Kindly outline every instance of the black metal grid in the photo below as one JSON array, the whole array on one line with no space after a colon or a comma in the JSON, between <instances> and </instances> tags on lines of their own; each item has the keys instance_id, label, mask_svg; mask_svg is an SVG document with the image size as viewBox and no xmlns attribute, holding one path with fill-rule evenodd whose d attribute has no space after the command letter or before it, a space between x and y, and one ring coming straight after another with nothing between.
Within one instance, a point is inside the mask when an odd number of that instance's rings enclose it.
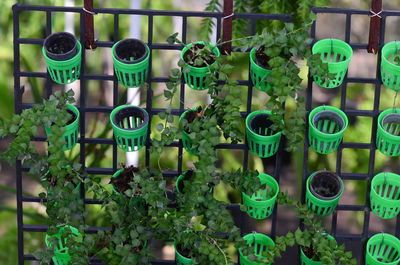
<instances>
[{"instance_id":1,"label":"black metal grid","mask_svg":"<svg viewBox=\"0 0 400 265\"><path fill-rule=\"evenodd\" d=\"M376 120L379 113L380 85L380 65L378 65L375 79L361 78L345 78L341 90L341 108L349 116L364 116L373 117L373 124L371 142L367 144L363 143L342 143L338 149L336 170L344 179L355 180L368 180L368 191L366 195L366 205L362 206L352 205L339 205L332 215L332 233L337 239L345 241L360 241L365 243L369 236L369 180L373 177L375 154ZM84 12L82 8L76 7L32 6L15 4L13 8L14 36L14 79L15 113L19 113L24 109L33 106L22 102L23 89L20 83L21 77L27 77L46 78L46 96L49 97L52 93L52 82L48 74L44 72L20 72L20 44L43 45L43 39L36 39L20 38L20 22L19 15L21 11L40 11L45 13L46 19L46 36L51 34L52 18L52 12L71 12L80 14L80 41L84 44ZM119 24L119 15L139 15L148 17L148 37L147 44L151 50L180 50L181 46L157 43L153 43L153 17L158 16L173 16L182 18L182 41L186 42L187 21L188 17L209 17L217 19L216 30L217 40L221 35L222 13L175 11L143 10L97 8L93 11L99 14L110 14L114 16L114 30L113 41L95 41L97 47L111 47L118 40ZM97 174L112 175L117 169L117 147L114 139L85 138L85 114L91 112L111 113L112 107L85 105L85 80L104 80L113 81L113 105L117 106L118 96L118 83L115 75L85 74L85 53L82 53L82 65L80 81L80 103L78 107L81 113L80 128L80 163L85 167L85 144L108 144L113 146L113 168L85 168L89 174ZM31 254L24 254L23 232L45 232L48 227L44 225L28 225L23 223L23 202L40 202L39 197L27 197L22 195L22 172L30 169L22 166L17 160L16 172L17 204L18 248L19 265L23 265L25 260L35 260ZM370 111L362 110L345 110L347 83L366 83L375 84L375 90L374 109ZM341 173L341 157L343 148L359 148L370 149L370 157L368 174ZM337 211L364 211L365 215L363 231L362 235L342 234L336 234L337 216ZM350 42L351 15L368 15L370 11L364 10L313 8L314 13L346 14L346 27L345 42ZM168 77L153 77L151 70L152 61L151 52L149 70L146 109L151 117L165 110L151 107L153 94L152 83L168 82ZM286 15L258 14L235 14L233 18L250 20L251 26L251 34L255 34L256 21L262 19L276 19L290 22L290 16ZM243 168L248 169L248 150L246 144L218 144L216 149L229 149L244 150ZM304 147L303 190L302 199L304 200L305 181L310 173L307 169L308 159L308 128L307 126ZM251 111L252 95L252 87L248 80L240 80L238 84L248 87L246 111L241 113L243 118ZM180 107L171 111L175 115L180 115L184 110L184 97L185 87L183 83L180 88ZM282 154L282 144L276 156L276 163L274 176L279 182ZM310 112L312 101L312 80L310 77L306 97L306 109ZM165 177L176 177L182 170L182 159L178 159L178 171L163 171ZM272 217L272 223L270 236L274 238L276 233L277 207L275 207ZM386 16L400 16L400 12L384 11L381 32L385 32ZM97 204L100 202L85 198L84 185L81 185L81 195L86 204ZM148 140L146 144L146 151L145 156L146 166L149 166L150 156L149 149L152 143ZM183 149L181 141L172 143L170 147L178 147L178 157L181 158ZM239 226L243 230L244 222L244 214L240 210ZM366 49L367 44L350 44L355 49ZM174 261L158 260L153 264L173 264ZM396 236L400 237L400 223L399 216L396 227ZM103 227L90 227L88 232L94 232L100 229L108 229ZM238 210L238 205L227 205L227 209ZM45 141L46 137L36 137L35 141ZM315 37L315 22L310 35ZM99 260L94 259L91 264L101 264ZM384 33L380 40L380 47L384 41Z\"/></svg>"},{"instance_id":2,"label":"black metal grid","mask_svg":"<svg viewBox=\"0 0 400 265\"><path fill-rule=\"evenodd\" d=\"M379 52L377 58L376 78L361 78L357 77L345 78L341 87L341 98L340 109L345 112L348 117L358 117L363 116L368 117L372 117L372 131L370 143L362 143L342 142L337 151L336 172L344 180L348 180L367 181L367 188L365 205L349 205L339 204L332 214L331 229L331 233L336 239L344 242L353 241L361 241L363 246L363 251L361 257L361 264L365 264L365 248L367 240L373 235L369 234L370 212L370 183L375 174L374 169L376 149L376 135L377 119L380 113L379 107L381 88L381 78L380 69L381 55L380 50L384 44L386 22L386 18L392 16L400 16L400 11L388 11L384 10L382 16L379 44ZM373 110L352 110L346 109L346 91L348 83L352 83L371 84L375 85L375 89ZM352 173L342 172L342 153L344 148L362 149L366 149L370 150L368 169L368 173L364 174L360 173ZM364 212L364 218L362 234L339 234L336 232L337 228L337 216L339 211L360 211ZM367 50L367 44L350 43L351 21L353 15L370 15L370 10L341 9L339 8L317 8L313 7L312 11L317 14L322 14L326 13L335 14L344 14L346 19L345 28L345 42L350 44L353 50ZM308 135L308 121L307 123L305 133L303 166L302 201L305 202L305 187L307 178L312 172L308 171L309 148ZM308 113L312 110L312 96L313 78L308 74L308 86L306 92L306 109ZM400 239L400 216L398 216L396 222L396 229L395 236ZM316 22L311 27L311 37L315 39L316 31Z\"/></svg>"}]
</instances>

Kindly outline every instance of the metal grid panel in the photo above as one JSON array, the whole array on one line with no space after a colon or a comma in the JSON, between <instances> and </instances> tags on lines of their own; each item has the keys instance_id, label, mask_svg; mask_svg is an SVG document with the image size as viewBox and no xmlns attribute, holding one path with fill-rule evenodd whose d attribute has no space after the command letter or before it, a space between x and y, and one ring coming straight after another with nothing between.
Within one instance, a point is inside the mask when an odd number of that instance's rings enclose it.
<instances>
[{"instance_id":1,"label":"metal grid panel","mask_svg":"<svg viewBox=\"0 0 400 265\"><path fill-rule=\"evenodd\" d=\"M336 171L340 174L342 152L344 148L357 148L370 149L370 157L368 174L355 174L349 173L341 174L343 179L356 180L370 180L374 174L376 125L376 120L379 113L380 83L380 65L378 65L375 79L361 78L345 78L341 90L341 108L348 116L364 116L373 117L373 124L371 142L367 144L363 143L342 143L338 149ZM71 12L80 14L80 33L84 32L84 11L78 7L26 6L17 4L13 6L14 36L14 79L15 113L20 113L23 109L31 107L32 104L22 103L23 90L20 84L20 77L29 77L46 78L46 94L48 98L52 93L52 82L48 74L43 72L20 72L20 44L42 45L44 39L36 39L20 38L19 26L20 27L19 15L20 11L40 11L46 14L46 35L51 34L52 12ZM217 19L216 31L217 39L221 37L221 27L223 13L174 11L146 10L116 9L99 8L94 11L100 14L112 14L114 18L114 30L113 41L96 41L95 44L99 47L111 47L118 40L119 20L119 15L123 14L132 15L139 15L148 17L148 38L147 42L150 50L180 50L181 46L157 43L153 43L153 17L158 16L173 16L182 18L182 40L186 43L187 21L188 17L211 17ZM117 106L118 96L118 83L115 75L85 74L85 56L82 52L82 66L80 81L81 92L79 109L81 114L80 127L80 163L85 166L85 144L108 144L113 146L113 168L85 168L89 174L99 174L110 175L117 170L117 147L114 139L85 138L85 114L91 112L111 113L112 108L103 106L85 106L85 80L106 80L113 81L113 105ZM360 241L365 243L369 236L369 183L365 206L349 205L339 205L332 215L332 233L337 239L347 241ZM44 225L27 225L23 223L23 202L40 202L39 197L27 197L22 195L22 172L30 169L22 166L17 160L16 173L17 201L18 247L19 265L23 265L25 260L31 260L35 258L30 254L24 254L23 237L23 232L45 232L48 227ZM374 110L345 110L347 83L368 83L375 84ZM362 235L342 234L336 234L337 216L337 211L365 211L363 231ZM370 11L364 10L313 8L314 13L346 14L346 29L345 42L350 42L351 15L368 15ZM153 91L150 84L169 81L167 77L153 77L151 71L152 58L150 53L150 60L146 107L147 111L151 117L165 110L152 107ZM276 19L290 22L290 16L286 15L256 14L235 14L234 18L238 18L250 20L251 26L251 34L255 33L256 21L262 19ZM229 149L244 150L243 168L248 169L248 150L245 144L218 144L216 149ZM172 143L170 147L178 147L178 171L163 171L165 177L175 177L182 172L182 141ZM310 173L307 169L308 161L308 128L307 126L304 147L303 190L302 200L305 196L305 181ZM246 111L241 113L243 118L251 111L252 95L252 87L248 80L240 80L238 84L248 87ZM282 154L282 144L277 153L274 176L279 182ZM184 110L184 97L185 87L183 83L180 88L180 107L171 111L175 115L180 115ZM312 80L310 77L306 97L306 109L310 112L312 103ZM271 237L276 237L277 207L275 207L272 217ZM381 32L385 32L385 26L386 16L400 16L400 12L384 11ZM150 157L149 150L151 143L148 136L145 155L145 164L149 167ZM101 202L85 198L84 186L81 186L81 196L87 204L97 204ZM366 49L367 44L350 44L355 49ZM240 211L239 226L243 230L244 222L244 214ZM397 217L396 236L400 237L400 217ZM153 264L173 264L173 261L159 260ZM106 227L90 227L88 232L95 232ZM227 209L238 210L238 205L227 205ZM311 31L311 36L315 37L315 22ZM46 137L37 137L35 141L45 141ZM381 34L380 45L382 46L385 35ZM101 264L99 260L94 259L91 264ZM84 35L81 34L80 42L84 44Z\"/></svg>"}]
</instances>

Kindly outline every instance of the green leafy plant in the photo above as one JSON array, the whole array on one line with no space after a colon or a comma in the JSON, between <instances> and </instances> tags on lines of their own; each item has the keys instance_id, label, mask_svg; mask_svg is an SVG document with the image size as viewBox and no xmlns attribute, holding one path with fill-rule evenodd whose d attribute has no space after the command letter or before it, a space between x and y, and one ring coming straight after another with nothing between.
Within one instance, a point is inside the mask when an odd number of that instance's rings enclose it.
<instances>
[{"instance_id":1,"label":"green leafy plant","mask_svg":"<svg viewBox=\"0 0 400 265\"><path fill-rule=\"evenodd\" d=\"M29 174L42 179L42 184L48 193L43 192L39 194L39 197L46 200L47 223L49 227L47 233L50 236L58 233L61 225L69 225L74 227L78 227L82 234L86 227L83 221L86 216L84 208L83 202L80 198L80 192L79 185L85 185L90 188L92 181L82 169L79 163L71 163L66 159L64 151L62 151L65 141L62 136L65 130L63 128L72 117L67 111L66 103L73 103L73 92L72 90L64 94L57 92L48 99L43 101L42 105L34 105L32 108L24 110L19 115L14 115L12 119L4 121L0 128L0 137L11 136L14 138L5 153L1 154L2 158L13 164L18 160L24 166L30 167ZM88 250L93 242L91 236L86 236L84 242L77 242L71 239L67 242L74 264L88 264ZM47 149L48 153L41 155L31 143L37 134L40 126L51 127L52 132L48 137L49 145ZM45 264L49 264L54 254L54 246L47 249L38 251L34 255ZM66 230L68 235L69 229Z\"/></svg>"},{"instance_id":2,"label":"green leafy plant","mask_svg":"<svg viewBox=\"0 0 400 265\"><path fill-rule=\"evenodd\" d=\"M109 183L114 186L111 192L101 185L97 185L93 186L92 190L95 194L95 198L103 201L102 207L106 212L108 221L115 227L113 232L108 230L104 231L99 231L97 235L100 242L94 255L102 259L110 265L117 264L148 264L155 258L152 254L152 249L147 246L147 242L156 236L157 238L159 217L163 216L166 212L167 206L169 202L165 195L166 181L162 179L162 174L151 174L145 169L141 171L131 166L126 168L123 164L123 169L118 175L113 177Z\"/></svg>"}]
</instances>

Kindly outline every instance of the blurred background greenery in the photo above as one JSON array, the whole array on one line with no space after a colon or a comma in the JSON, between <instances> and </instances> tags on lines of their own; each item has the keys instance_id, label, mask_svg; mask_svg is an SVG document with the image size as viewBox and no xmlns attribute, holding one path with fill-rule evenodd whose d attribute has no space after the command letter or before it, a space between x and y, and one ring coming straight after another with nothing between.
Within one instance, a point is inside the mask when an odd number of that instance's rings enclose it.
<instances>
[{"instance_id":1,"label":"blurred background greenery","mask_svg":"<svg viewBox=\"0 0 400 265\"><path fill-rule=\"evenodd\" d=\"M17 240L14 168L1 161L0 196L0 264L17 264ZM13 101L13 56L12 5L18 1L11 0L0 1L0 68L2 72L0 76L0 119L10 118L14 110ZM300 196L301 175L303 155L299 152L295 154L285 154L281 178L281 189ZM347 84L346 109L372 110L375 93L374 86L367 84ZM113 89L112 82L92 80L85 83L87 105L112 106ZM86 74L113 74L110 48L99 48L94 51L86 51ZM42 12L21 12L20 19L21 38L45 38L45 20ZM365 149L344 149L342 160L342 173L367 173L370 151ZM356 50L348 71L348 76L374 78L376 74L377 56ZM344 39L345 19L343 15L327 15L318 15L317 39L332 37ZM161 0L139 0L142 9L181 10L204 10L207 1ZM86 137L97 138L111 138L112 134L107 113L87 113L86 118ZM21 71L38 72L46 72L40 45L21 45ZM372 118L359 117L351 120L343 141L369 143L371 139ZM153 42L164 43L168 35L174 32L181 32L181 19L163 16L155 16L153 28ZM165 77L176 64L180 52L154 50L153 55L152 76ZM97 145L87 144L86 167L112 167L112 149L107 145ZM25 88L23 103L39 103L45 96L45 78L21 78L21 83ZM341 203L365 205L366 181L345 181L346 190ZM52 32L72 30L79 40L79 15L52 13ZM349 233L361 233L364 220L364 212L346 213L338 220L338 231ZM139 25L132 25L129 15L120 15L119 39L128 38L132 27L139 28L141 39L147 42L148 36L147 17L139 17ZM351 43L366 43L368 39L369 18L365 16L352 16ZM160 157L151 157L150 164L151 168L159 168L158 161L162 170L177 170L177 162L178 148L166 148ZM113 16L109 15L94 16L95 30L95 38L104 41L112 40L113 32ZM240 168L243 162L243 151L219 150L219 170L228 170ZM308 170L312 171L321 169L336 170L336 153L330 155L322 156L310 150ZM44 206L36 203L24 203L24 224L44 224L46 216ZM313 91L313 102L318 105L323 104L340 106L340 88L327 91L314 86ZM399 158L388 158L376 152L374 172L386 170L400 172ZM232 53L235 61L234 77L244 80L248 77L248 58L246 54ZM43 245L44 233L24 233L24 241L25 253L30 253ZM195 92L186 88L185 93L185 108L206 104L208 99L205 92ZM370 0L332 0L331 7L369 9ZM273 173L273 161L249 155L249 165L251 169ZM240 201L240 193L222 185L216 188L215 196L222 201L231 202ZM42 190L37 178L24 174L23 178L24 194L34 196ZM189 17L187 41L199 40L202 30L199 18ZM398 23L400 19L391 17L387 19L385 41L399 39ZM382 221L372 216L370 232L383 230L394 234L395 221ZM125 0L94 0L94 7L130 8L130 2ZM152 88L154 92L153 107L158 108L166 106L163 96L164 83L153 83ZM380 98L380 110L393 106L394 92L382 86ZM87 223L96 226L104 225L100 208L90 204L87 208L91 213ZM261 108L268 98L265 94L253 89L252 110ZM41 0L40 4L62 6L68 4L82 6L83 0ZM250 224L245 227L249 232L255 225L258 231L269 232L271 222L251 224L251 220L246 219ZM53 91L71 88L75 90L78 100L80 91L79 82L65 87L53 83ZM184 151L183 158L183 170L191 168L194 157ZM384 9L400 9L400 0L384 1ZM79 146L66 153L71 160L79 160ZM126 89L119 85L120 104L126 102ZM145 107L146 97L146 87L141 87L140 105ZM159 137L154 128L159 121L156 115L152 121L152 137ZM125 153L118 150L118 163L126 163ZM297 221L287 219L283 230L296 225ZM302 66L302 76L305 81L308 73L304 62L299 62ZM144 166L144 148L139 153L139 166ZM19 0L19 4L39 4L36 0ZM0 150L4 151L10 139L0 141ZM44 152L46 143L35 143L38 150ZM243 87L242 101L247 102L247 87ZM179 97L175 98L174 107L179 107ZM106 184L109 176L102 176ZM289 101L288 110L294 107ZM282 213L282 220L289 218ZM247 108L243 104L242 111Z\"/></svg>"}]
</instances>

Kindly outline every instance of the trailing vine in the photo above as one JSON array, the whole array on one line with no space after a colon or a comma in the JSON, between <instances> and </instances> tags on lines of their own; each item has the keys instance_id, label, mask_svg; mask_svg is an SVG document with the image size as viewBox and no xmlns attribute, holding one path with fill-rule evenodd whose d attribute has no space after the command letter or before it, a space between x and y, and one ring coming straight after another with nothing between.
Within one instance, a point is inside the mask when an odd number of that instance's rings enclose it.
<instances>
[{"instance_id":1,"label":"trailing vine","mask_svg":"<svg viewBox=\"0 0 400 265\"><path fill-rule=\"evenodd\" d=\"M72 103L74 94L72 89L64 94L57 92L40 105L35 105L31 108L24 110L18 115L14 115L12 119L4 122L0 127L0 137L11 136L13 140L5 153L1 154L2 158L10 163L15 164L17 158L23 166L30 167L29 174L40 178L47 193L43 192L38 195L42 200L47 199L46 208L48 229L47 234L51 236L58 233L60 227L67 225L78 228L79 232L83 235L86 228L83 221L87 215L83 202L80 198L80 184L89 187L93 184L91 178L82 170L82 166L78 163L72 163L66 159L63 149L65 142L63 135L64 127L72 117L67 111L66 102ZM93 238L88 234L81 243L70 238L75 238L69 229L65 229L63 235L67 239L67 245L71 251L73 264L89 264L88 251L94 243ZM48 137L49 144L46 155L41 155L31 143L41 126L51 127L51 133ZM51 259L54 255L55 238L50 237L51 247L36 252L35 257L39 259L42 264L50 264Z\"/></svg>"}]
</instances>

